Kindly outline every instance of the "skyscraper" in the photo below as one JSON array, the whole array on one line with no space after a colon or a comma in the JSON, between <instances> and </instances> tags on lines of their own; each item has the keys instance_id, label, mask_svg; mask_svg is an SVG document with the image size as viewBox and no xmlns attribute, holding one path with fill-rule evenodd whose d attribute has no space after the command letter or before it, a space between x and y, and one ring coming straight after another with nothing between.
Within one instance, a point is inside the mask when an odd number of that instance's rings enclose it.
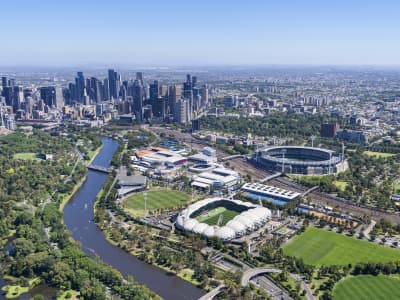
<instances>
[{"instance_id":1,"label":"skyscraper","mask_svg":"<svg viewBox=\"0 0 400 300\"><path fill-rule=\"evenodd\" d=\"M181 123L186 123L188 120L187 112L188 110L188 103L187 99L180 99L175 103L174 112L174 119L173 117L174 122Z\"/></svg>"},{"instance_id":2,"label":"skyscraper","mask_svg":"<svg viewBox=\"0 0 400 300\"><path fill-rule=\"evenodd\" d=\"M109 93L110 99L112 98L117 99L118 97L118 87L119 89L118 81L119 77L117 71L116 73L113 69L109 69L108 71L108 75Z\"/></svg>"},{"instance_id":3,"label":"skyscraper","mask_svg":"<svg viewBox=\"0 0 400 300\"><path fill-rule=\"evenodd\" d=\"M144 94L143 87L142 83L138 80L135 80L133 86L133 108L132 110L134 113L138 122L142 122L143 120L143 108Z\"/></svg>"},{"instance_id":4,"label":"skyscraper","mask_svg":"<svg viewBox=\"0 0 400 300\"><path fill-rule=\"evenodd\" d=\"M167 113L174 115L175 104L182 96L182 89L181 85L172 85L168 87L168 100Z\"/></svg>"},{"instance_id":5,"label":"skyscraper","mask_svg":"<svg viewBox=\"0 0 400 300\"><path fill-rule=\"evenodd\" d=\"M60 109L64 106L64 102L62 89L59 87L49 86L51 87L41 87L40 90L40 97L44 102L44 104L50 107L54 107Z\"/></svg>"},{"instance_id":6,"label":"skyscraper","mask_svg":"<svg viewBox=\"0 0 400 300\"><path fill-rule=\"evenodd\" d=\"M137 72L136 75L136 80L140 81L143 85L143 73L141 72Z\"/></svg>"},{"instance_id":7,"label":"skyscraper","mask_svg":"<svg viewBox=\"0 0 400 300\"><path fill-rule=\"evenodd\" d=\"M79 101L77 102L82 102L84 91L84 90L86 86L86 82L82 72L77 72L77 76L75 79L75 90L76 94L74 95L75 97L74 101L75 100Z\"/></svg>"},{"instance_id":8,"label":"skyscraper","mask_svg":"<svg viewBox=\"0 0 400 300\"><path fill-rule=\"evenodd\" d=\"M3 88L8 86L8 82L7 77L2 77L2 86Z\"/></svg>"}]
</instances>

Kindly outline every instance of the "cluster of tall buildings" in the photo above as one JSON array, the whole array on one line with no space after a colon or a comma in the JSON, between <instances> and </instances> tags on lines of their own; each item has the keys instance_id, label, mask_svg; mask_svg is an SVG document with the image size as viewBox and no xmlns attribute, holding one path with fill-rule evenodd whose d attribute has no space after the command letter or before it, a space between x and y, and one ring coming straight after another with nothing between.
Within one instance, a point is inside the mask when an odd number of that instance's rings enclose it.
<instances>
[{"instance_id":1,"label":"cluster of tall buildings","mask_svg":"<svg viewBox=\"0 0 400 300\"><path fill-rule=\"evenodd\" d=\"M209 90L207 85L197 86L197 79L195 76L187 75L186 80L183 84L170 85L160 84L157 80L150 83L145 82L143 76L143 72L136 72L136 79L123 81L119 73L111 69L108 72L108 77L102 80L93 77L89 78L85 78L82 72L78 72L74 83L70 83L67 90L64 95L68 104L79 103L84 105L97 104L104 102L110 101L114 103L119 115L132 115L137 122L141 122L154 119L162 121L184 123L189 122L204 108L209 104Z\"/></svg>"},{"instance_id":2,"label":"cluster of tall buildings","mask_svg":"<svg viewBox=\"0 0 400 300\"><path fill-rule=\"evenodd\" d=\"M14 79L2 78L1 94L0 99L1 110L7 116L15 116L15 120L62 120L74 120L88 118L101 118L106 119L115 118L128 119L140 123L145 121L186 123L191 121L195 118L209 105L210 99L208 85L199 85L195 76L187 75L184 84L174 84L170 85L162 84L157 81L145 82L142 72L137 72L135 79L123 80L118 72L110 69L104 79L93 77L85 78L83 72L78 72L74 81L63 87L55 86L23 87L17 84Z\"/></svg>"}]
</instances>

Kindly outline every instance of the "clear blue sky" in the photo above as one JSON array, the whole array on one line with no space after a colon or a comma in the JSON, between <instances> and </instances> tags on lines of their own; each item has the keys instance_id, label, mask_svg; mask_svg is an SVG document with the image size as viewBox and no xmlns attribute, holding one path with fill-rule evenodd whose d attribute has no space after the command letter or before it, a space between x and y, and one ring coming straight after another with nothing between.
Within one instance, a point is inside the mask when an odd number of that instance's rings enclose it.
<instances>
[{"instance_id":1,"label":"clear blue sky","mask_svg":"<svg viewBox=\"0 0 400 300\"><path fill-rule=\"evenodd\" d=\"M0 3L1 42L0 47L0 65L93 65L106 66L115 64L138 65L231 65L254 64L295 64L400 65L400 0L392 0L211 0L186 1L172 0L67 0L5 0Z\"/></svg>"}]
</instances>

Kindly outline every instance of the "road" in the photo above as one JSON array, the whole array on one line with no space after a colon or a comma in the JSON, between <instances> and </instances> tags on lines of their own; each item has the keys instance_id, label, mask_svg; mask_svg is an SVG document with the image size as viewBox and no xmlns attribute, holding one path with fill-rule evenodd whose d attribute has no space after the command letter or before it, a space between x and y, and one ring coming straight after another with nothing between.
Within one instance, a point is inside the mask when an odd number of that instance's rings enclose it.
<instances>
[{"instance_id":1,"label":"road","mask_svg":"<svg viewBox=\"0 0 400 300\"><path fill-rule=\"evenodd\" d=\"M268 293L273 300L292 300L292 298L284 291L274 283L267 277L263 275L261 276L257 276L253 278L250 282L268 292Z\"/></svg>"}]
</instances>

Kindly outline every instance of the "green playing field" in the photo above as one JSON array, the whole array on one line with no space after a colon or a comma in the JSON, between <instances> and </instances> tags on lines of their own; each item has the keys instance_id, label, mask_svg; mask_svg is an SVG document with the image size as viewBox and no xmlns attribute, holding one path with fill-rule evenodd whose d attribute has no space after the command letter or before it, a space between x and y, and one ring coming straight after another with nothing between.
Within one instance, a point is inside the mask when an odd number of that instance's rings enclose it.
<instances>
[{"instance_id":1,"label":"green playing field","mask_svg":"<svg viewBox=\"0 0 400 300\"><path fill-rule=\"evenodd\" d=\"M387 262L400 260L400 251L387 247L382 246L366 241L360 240L340 234L312 227L309 227L305 232L295 237L283 247L284 253L287 255L298 257L303 259L305 263L315 265L341 265L354 264L360 262Z\"/></svg>"},{"instance_id":2,"label":"green playing field","mask_svg":"<svg viewBox=\"0 0 400 300\"><path fill-rule=\"evenodd\" d=\"M359 275L361 276L350 277L342 280L334 286L333 297L334 300L346 300L350 299L371 300L381 299L390 300L400 299L400 278L392 277L381 275L376 276L368 275Z\"/></svg>"},{"instance_id":3,"label":"green playing field","mask_svg":"<svg viewBox=\"0 0 400 300\"><path fill-rule=\"evenodd\" d=\"M219 219L222 214L222 220L220 224L218 225L222 226L224 225L232 219L239 214L239 212L232 210L230 210L224 207L218 207L209 211L208 211L201 215L196 218L199 222L205 223L209 225L217 225Z\"/></svg>"},{"instance_id":4,"label":"green playing field","mask_svg":"<svg viewBox=\"0 0 400 300\"><path fill-rule=\"evenodd\" d=\"M145 192L147 195L147 210L152 211L159 209L177 208L181 205L185 205L189 200L189 195L185 193L173 190L167 189L155 189L135 194L128 197L124 202L124 206L129 209L137 211L145 211Z\"/></svg>"}]
</instances>

